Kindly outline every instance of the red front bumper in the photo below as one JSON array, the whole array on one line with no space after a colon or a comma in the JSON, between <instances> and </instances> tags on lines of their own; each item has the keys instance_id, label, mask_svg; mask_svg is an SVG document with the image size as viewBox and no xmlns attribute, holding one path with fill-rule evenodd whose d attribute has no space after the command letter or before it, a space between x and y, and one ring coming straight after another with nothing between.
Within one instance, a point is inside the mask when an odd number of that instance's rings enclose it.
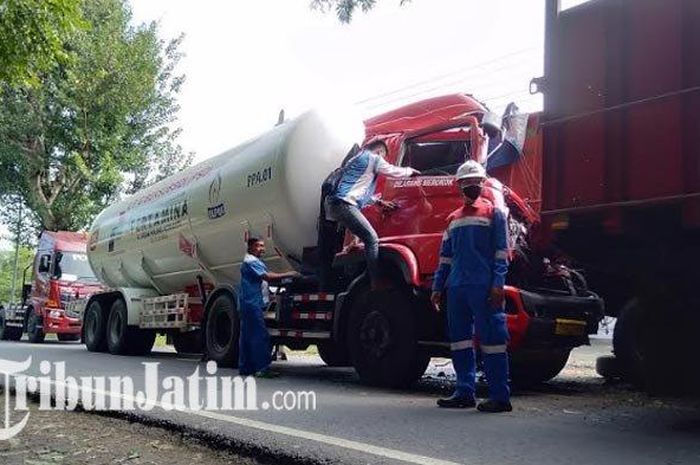
<instances>
[{"instance_id":1,"label":"red front bumper","mask_svg":"<svg viewBox=\"0 0 700 465\"><path fill-rule=\"evenodd\" d=\"M81 323L80 319L67 317L63 309L53 309L47 308L45 311L43 321L43 329L45 333L76 334L81 334Z\"/></svg>"}]
</instances>

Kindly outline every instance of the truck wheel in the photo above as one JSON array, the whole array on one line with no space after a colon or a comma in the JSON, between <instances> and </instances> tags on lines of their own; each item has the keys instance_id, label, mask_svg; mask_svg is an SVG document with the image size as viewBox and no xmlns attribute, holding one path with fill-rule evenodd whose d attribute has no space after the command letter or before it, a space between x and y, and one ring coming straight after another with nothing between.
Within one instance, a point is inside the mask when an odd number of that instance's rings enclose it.
<instances>
[{"instance_id":1,"label":"truck wheel","mask_svg":"<svg viewBox=\"0 0 700 465\"><path fill-rule=\"evenodd\" d=\"M110 353L116 355L145 355L151 352L155 340L156 332L149 330L143 330L137 327L128 325L128 314L124 300L120 298L114 301L111 307L107 324L107 345Z\"/></svg>"},{"instance_id":2,"label":"truck wheel","mask_svg":"<svg viewBox=\"0 0 700 465\"><path fill-rule=\"evenodd\" d=\"M700 391L700 383L696 370L689 370L695 363L694 332L700 322L688 309L693 307L694 298L692 293L683 294L683 289L678 290L673 289L654 295L648 295L630 300L618 315L613 336L613 350L619 361L624 378L654 395L680 395Z\"/></svg>"},{"instance_id":3,"label":"truck wheel","mask_svg":"<svg viewBox=\"0 0 700 465\"><path fill-rule=\"evenodd\" d=\"M421 377L430 359L420 349L417 342L417 320L410 295L405 291L396 289L373 293L366 287L362 287L354 299L348 329L348 350L354 367L363 382L373 385L388 387L406 387Z\"/></svg>"},{"instance_id":4,"label":"truck wheel","mask_svg":"<svg viewBox=\"0 0 700 465\"><path fill-rule=\"evenodd\" d=\"M107 346L106 332L107 324L107 320L104 309L99 301L95 300L90 303L85 313L83 324L83 330L85 343L88 351L95 352L107 352Z\"/></svg>"},{"instance_id":5,"label":"truck wheel","mask_svg":"<svg viewBox=\"0 0 700 465\"><path fill-rule=\"evenodd\" d=\"M183 332L177 332L173 334L173 346L178 354L198 354L202 352L202 334L201 330L193 330L195 331Z\"/></svg>"},{"instance_id":6,"label":"truck wheel","mask_svg":"<svg viewBox=\"0 0 700 465\"><path fill-rule=\"evenodd\" d=\"M70 342L77 341L81 338L79 334L57 334L57 337L58 341L65 342Z\"/></svg>"},{"instance_id":7,"label":"truck wheel","mask_svg":"<svg viewBox=\"0 0 700 465\"><path fill-rule=\"evenodd\" d=\"M613 351L619 362L623 377L628 381L639 386L643 386L644 382L644 369L646 354L645 344L643 343L644 337L642 331L642 311L639 299L635 298L626 303L618 315L613 335Z\"/></svg>"},{"instance_id":8,"label":"truck wheel","mask_svg":"<svg viewBox=\"0 0 700 465\"><path fill-rule=\"evenodd\" d=\"M540 349L536 350L526 349L522 349L510 354L510 371L511 383L515 386L523 388L532 386L549 380L557 376L565 366L568 360L571 349L567 348L563 349Z\"/></svg>"},{"instance_id":9,"label":"truck wheel","mask_svg":"<svg viewBox=\"0 0 700 465\"><path fill-rule=\"evenodd\" d=\"M22 336L22 329L14 327L7 327L3 309L0 308L0 340L15 341L19 341Z\"/></svg>"},{"instance_id":10,"label":"truck wheel","mask_svg":"<svg viewBox=\"0 0 700 465\"><path fill-rule=\"evenodd\" d=\"M339 367L351 365L350 361L350 357L346 348L331 341L330 341L317 344L319 355L326 365L332 367Z\"/></svg>"},{"instance_id":11,"label":"truck wheel","mask_svg":"<svg viewBox=\"0 0 700 465\"><path fill-rule=\"evenodd\" d=\"M614 380L618 380L622 378L622 372L619 361L615 356L607 355L609 356L601 356L596 359L596 370L597 374L609 381Z\"/></svg>"},{"instance_id":12,"label":"truck wheel","mask_svg":"<svg viewBox=\"0 0 700 465\"><path fill-rule=\"evenodd\" d=\"M213 302L208 312L206 324L206 344L208 357L222 367L237 367L239 351L239 345L240 323L233 299L227 294L220 294Z\"/></svg>"},{"instance_id":13,"label":"truck wheel","mask_svg":"<svg viewBox=\"0 0 700 465\"><path fill-rule=\"evenodd\" d=\"M45 339L45 334L43 330L42 324L42 320L41 316L34 311L32 311L28 319L28 325L27 329L28 337L29 342L34 343L43 343Z\"/></svg>"}]
</instances>

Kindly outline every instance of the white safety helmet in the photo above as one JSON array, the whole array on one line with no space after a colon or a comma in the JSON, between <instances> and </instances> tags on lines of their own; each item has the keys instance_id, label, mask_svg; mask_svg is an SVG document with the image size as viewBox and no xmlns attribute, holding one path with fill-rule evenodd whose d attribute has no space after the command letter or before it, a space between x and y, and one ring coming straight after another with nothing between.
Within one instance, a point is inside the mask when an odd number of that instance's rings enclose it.
<instances>
[{"instance_id":1,"label":"white safety helmet","mask_svg":"<svg viewBox=\"0 0 700 465\"><path fill-rule=\"evenodd\" d=\"M485 170L481 164L474 160L468 160L459 167L456 173L456 180L472 179L476 178L481 179L486 179L487 175Z\"/></svg>"}]
</instances>

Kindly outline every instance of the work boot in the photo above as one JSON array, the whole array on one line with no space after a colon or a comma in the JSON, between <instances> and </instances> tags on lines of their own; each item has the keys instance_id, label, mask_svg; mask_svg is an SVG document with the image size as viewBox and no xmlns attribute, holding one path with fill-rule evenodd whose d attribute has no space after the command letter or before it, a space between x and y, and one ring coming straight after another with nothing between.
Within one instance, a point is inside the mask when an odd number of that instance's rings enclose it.
<instances>
[{"instance_id":1,"label":"work boot","mask_svg":"<svg viewBox=\"0 0 700 465\"><path fill-rule=\"evenodd\" d=\"M471 396L455 393L448 398L440 399L437 402L438 407L445 408L473 408L477 405L475 399Z\"/></svg>"},{"instance_id":2,"label":"work boot","mask_svg":"<svg viewBox=\"0 0 700 465\"><path fill-rule=\"evenodd\" d=\"M490 413L495 413L508 412L512 411L512 407L511 403L507 401L505 402L489 399L477 405L477 410L481 412Z\"/></svg>"}]
</instances>

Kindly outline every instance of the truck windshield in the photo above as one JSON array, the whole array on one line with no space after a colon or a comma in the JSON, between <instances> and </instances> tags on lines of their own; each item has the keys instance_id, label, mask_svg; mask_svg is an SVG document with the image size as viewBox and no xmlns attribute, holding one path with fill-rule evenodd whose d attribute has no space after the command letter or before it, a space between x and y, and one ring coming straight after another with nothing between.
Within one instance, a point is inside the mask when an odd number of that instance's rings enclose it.
<instances>
[{"instance_id":1,"label":"truck windshield","mask_svg":"<svg viewBox=\"0 0 700 465\"><path fill-rule=\"evenodd\" d=\"M425 175L439 176L442 175L454 175L458 167L467 159L469 151L469 141L447 141L423 142L409 142L406 147L405 155L402 161L402 166L409 166L420 171Z\"/></svg>"},{"instance_id":2,"label":"truck windshield","mask_svg":"<svg viewBox=\"0 0 700 465\"><path fill-rule=\"evenodd\" d=\"M59 262L57 261L54 274L56 278L68 281L85 280L97 281L89 264L87 256L85 253L63 252Z\"/></svg>"}]
</instances>

